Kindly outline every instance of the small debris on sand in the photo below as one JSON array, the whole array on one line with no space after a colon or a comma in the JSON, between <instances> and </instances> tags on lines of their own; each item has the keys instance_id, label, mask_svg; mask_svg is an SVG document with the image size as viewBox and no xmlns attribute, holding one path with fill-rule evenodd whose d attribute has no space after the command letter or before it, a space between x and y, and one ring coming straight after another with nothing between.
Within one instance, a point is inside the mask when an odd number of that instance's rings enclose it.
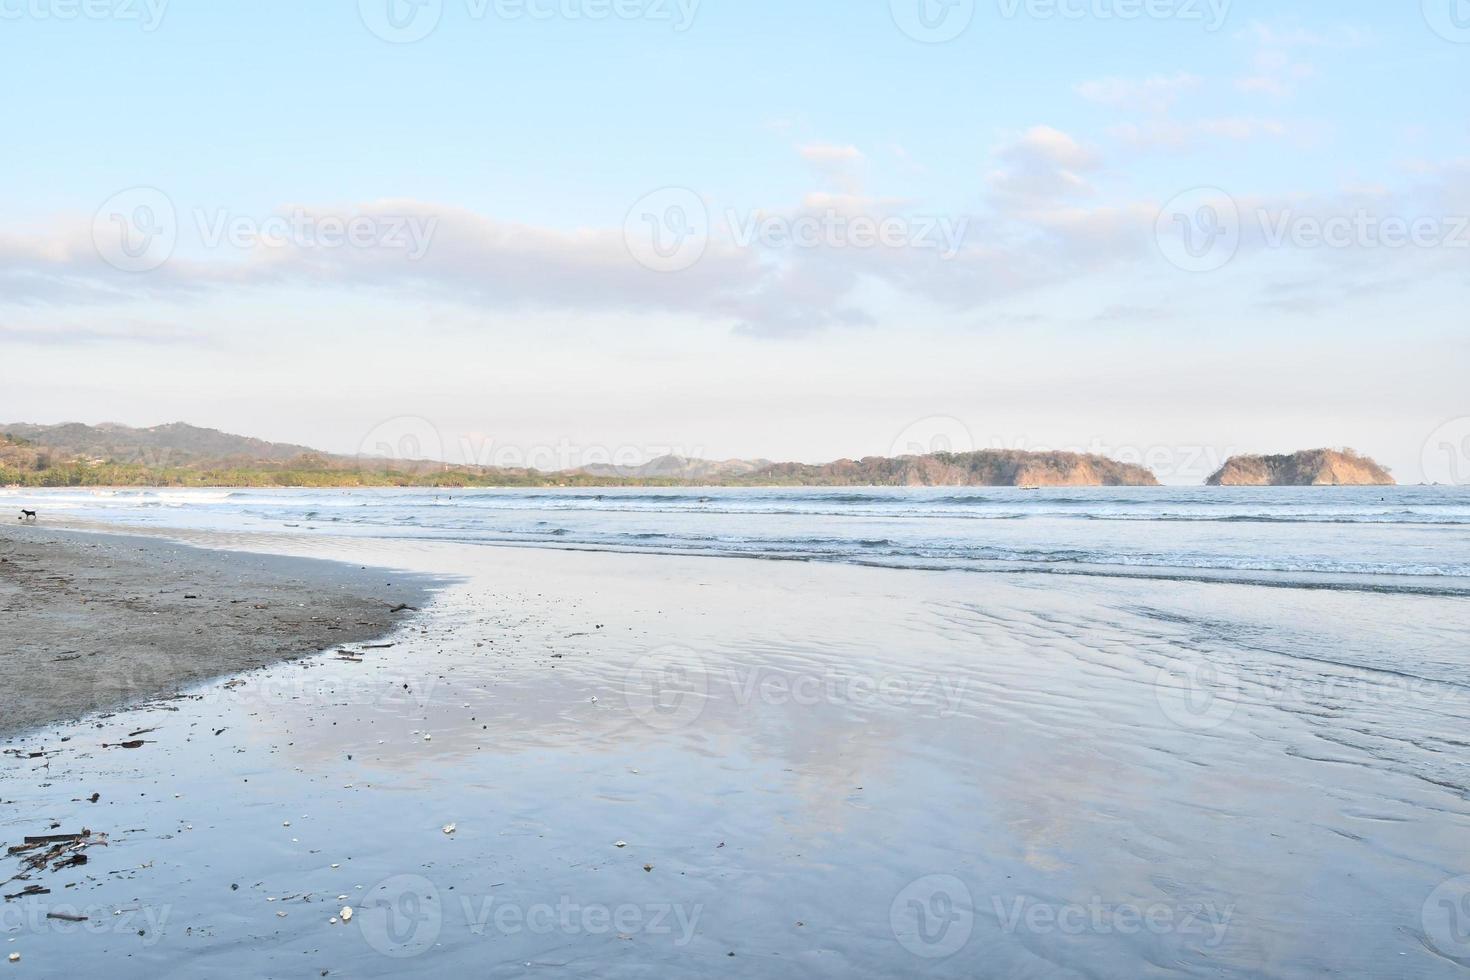
<instances>
[{"instance_id":1,"label":"small debris on sand","mask_svg":"<svg viewBox=\"0 0 1470 980\"><path fill-rule=\"evenodd\" d=\"M0 885L28 878L32 871L55 871L86 864L88 860L85 850L93 846L107 846L106 834L96 834L84 829L81 833L25 837L22 844L12 846L7 849L7 856L27 854L22 860L21 871ZM18 895L5 895L5 901L47 892L34 885L27 888Z\"/></svg>"}]
</instances>

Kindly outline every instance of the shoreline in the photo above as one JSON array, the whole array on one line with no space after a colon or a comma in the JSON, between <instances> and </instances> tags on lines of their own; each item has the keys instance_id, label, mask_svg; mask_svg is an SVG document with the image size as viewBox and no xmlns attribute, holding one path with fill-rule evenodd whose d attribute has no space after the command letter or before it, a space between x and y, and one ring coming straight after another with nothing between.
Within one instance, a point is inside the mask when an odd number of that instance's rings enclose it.
<instances>
[{"instance_id":1,"label":"shoreline","mask_svg":"<svg viewBox=\"0 0 1470 980\"><path fill-rule=\"evenodd\" d=\"M906 573L843 565L485 547L463 542L197 533L196 543L404 568L447 584L390 641L357 657L317 656L190 688L185 697L43 730L16 741L0 767L0 847L87 830L87 864L32 871L13 855L0 875L29 874L5 891L9 947L48 975L205 976L226 962L233 974L387 977L408 973L605 975L782 976L1140 975L1139 964L1168 959L1182 975L1309 977L1333 973L1434 977L1454 974L1423 940L1421 910L1458 874L1470 816L1455 740L1466 725L1464 601L1330 592L1225 590L1192 583ZM1094 907L1155 911L1160 931L1031 929L1026 910ZM942 892L967 914L937 960L911 904ZM607 917L561 919L556 910L575 906Z\"/></svg>"},{"instance_id":2,"label":"shoreline","mask_svg":"<svg viewBox=\"0 0 1470 980\"><path fill-rule=\"evenodd\" d=\"M426 604L434 583L426 576L326 560L211 549L125 529L97 530L0 525L0 612L8 641L2 653L6 683L0 691L0 739L105 711L122 710L202 682L316 654L343 644L371 642L392 633L407 613Z\"/></svg>"}]
</instances>

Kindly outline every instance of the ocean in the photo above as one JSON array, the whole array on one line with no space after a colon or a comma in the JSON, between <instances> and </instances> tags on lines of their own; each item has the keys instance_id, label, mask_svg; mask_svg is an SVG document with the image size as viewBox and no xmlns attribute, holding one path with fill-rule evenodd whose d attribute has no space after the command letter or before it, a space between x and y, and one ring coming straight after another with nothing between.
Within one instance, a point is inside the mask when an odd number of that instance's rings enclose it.
<instances>
[{"instance_id":1,"label":"ocean","mask_svg":"<svg viewBox=\"0 0 1470 980\"><path fill-rule=\"evenodd\" d=\"M0 506L36 508L48 515L158 528L409 538L500 545L830 562L938 570L1051 572L1116 576L1224 579L1270 585L1470 595L1470 487L1264 488L1123 488L1020 490L1009 488L920 488L428 490L190 489L0 490Z\"/></svg>"},{"instance_id":2,"label":"ocean","mask_svg":"<svg viewBox=\"0 0 1470 980\"><path fill-rule=\"evenodd\" d=\"M174 695L29 733L0 746L0 839L89 829L109 836L84 867L37 880L54 891L0 905L0 938L47 976L300 975L890 977L1463 977L1470 958L1469 686L1470 490L1435 489L939 490L315 491L6 491L0 503L40 509L41 521L160 531L204 547L324 558L442 583L390 636L184 688ZM111 581L103 559L90 568L22 567L66 596L49 671L88 671L92 651L121 641L86 628L89 607L110 602L209 645L244 620L201 610L169 619L155 590ZM292 615L311 614L315 590L303 582ZM7 601L22 615L31 596L16 589Z\"/></svg>"}]
</instances>

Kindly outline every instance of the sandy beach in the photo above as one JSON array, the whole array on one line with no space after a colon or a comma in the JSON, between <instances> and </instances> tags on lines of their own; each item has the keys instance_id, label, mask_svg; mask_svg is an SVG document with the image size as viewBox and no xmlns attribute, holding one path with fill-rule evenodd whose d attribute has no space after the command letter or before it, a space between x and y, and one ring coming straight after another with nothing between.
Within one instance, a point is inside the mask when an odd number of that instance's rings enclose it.
<instances>
[{"instance_id":1,"label":"sandy beach","mask_svg":"<svg viewBox=\"0 0 1470 980\"><path fill-rule=\"evenodd\" d=\"M6 682L0 689L0 736L177 691L200 681L314 653L336 644L367 641L390 630L407 611L391 612L396 606L422 606L428 594L422 579L338 563L198 549L152 537L58 531L36 526L0 525L0 618L4 621Z\"/></svg>"},{"instance_id":2,"label":"sandy beach","mask_svg":"<svg viewBox=\"0 0 1470 980\"><path fill-rule=\"evenodd\" d=\"M877 977L1462 976L1461 947L1436 910L1456 892L1470 821L1461 739L1470 715L1457 640L1469 624L1460 599L1194 583L907 571L803 563L502 548L429 541L196 532L192 538L244 551L195 553L222 569L271 567L293 577L330 650L184 689L182 696L75 723L37 727L4 743L0 837L8 848L40 836L77 834L86 865L26 871L26 850L5 858L4 945L35 975L197 976L388 976L427 971L448 975ZM330 614L362 632L330 632L316 589L342 590L336 571L305 583L307 557L449 579L427 604L374 642L352 606ZM374 578L353 603L382 600ZM139 546L79 537L74 545ZM186 648L199 637L177 619Z\"/></svg>"},{"instance_id":3,"label":"sandy beach","mask_svg":"<svg viewBox=\"0 0 1470 980\"><path fill-rule=\"evenodd\" d=\"M1470 163L1463 100L1470 1L1233 4L1228 0L915 0L702 3L698 0L342 0L326 3L0 0L0 77L8 78L0 240L0 977L128 980L646 980L1470 980L1470 409L1466 405Z\"/></svg>"}]
</instances>

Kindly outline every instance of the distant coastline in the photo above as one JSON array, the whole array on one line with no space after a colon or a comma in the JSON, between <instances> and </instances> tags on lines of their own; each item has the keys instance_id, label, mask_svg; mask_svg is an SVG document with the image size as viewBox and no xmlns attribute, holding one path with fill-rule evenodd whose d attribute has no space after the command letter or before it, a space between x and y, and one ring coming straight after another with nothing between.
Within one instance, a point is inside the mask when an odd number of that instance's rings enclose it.
<instances>
[{"instance_id":1,"label":"distant coastline","mask_svg":"<svg viewBox=\"0 0 1470 980\"><path fill-rule=\"evenodd\" d=\"M823 464L786 463L757 460L710 461L668 455L636 467L592 466L563 471L457 465L433 461L335 455L296 445L274 443L178 423L146 429L72 424L48 426L21 424L0 427L0 486L24 488L306 488L578 489L740 487L1014 487L1028 489L1063 487L1159 487L1157 476L1144 467L1093 454L996 450L840 460ZM1318 449L1281 456L1236 456L1206 482L1213 486L1300 486L1393 485L1387 469L1351 450Z\"/></svg>"}]
</instances>

